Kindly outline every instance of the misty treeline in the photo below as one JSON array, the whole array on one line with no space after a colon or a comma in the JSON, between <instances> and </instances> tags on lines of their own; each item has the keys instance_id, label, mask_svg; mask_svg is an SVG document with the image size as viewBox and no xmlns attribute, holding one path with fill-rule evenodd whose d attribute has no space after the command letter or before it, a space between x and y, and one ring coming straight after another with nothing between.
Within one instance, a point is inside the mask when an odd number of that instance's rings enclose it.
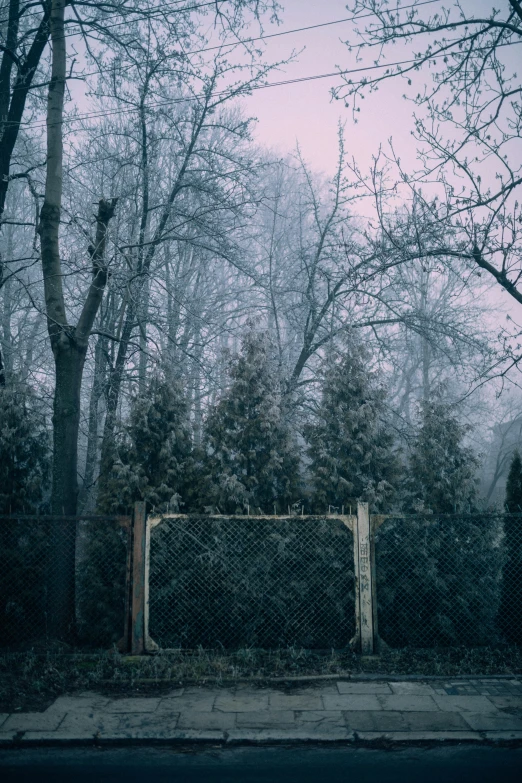
<instances>
[{"instance_id":1,"label":"misty treeline","mask_svg":"<svg viewBox=\"0 0 522 783\"><path fill-rule=\"evenodd\" d=\"M508 469L522 405L516 391L518 351L516 318L507 324L489 293L504 290L505 300L520 305L520 84L502 62L502 51L522 38L522 11L515 1L481 20L462 20L414 7L395 15L379 2L357 2L353 11L363 26L349 47L377 48L425 36L411 66L355 82L340 76L335 95L358 112L360 96L394 78L408 79L437 57L433 87L414 96L419 169L406 172L392 148L377 152L370 172L362 171L349 140L350 112L340 125L338 165L330 176L314 171L299 151L283 157L259 145L242 97L276 78L278 63L265 62L261 37L282 12L271 0L160 3L129 0L28 3L2 0L0 7L0 397L3 513L42 510L57 514L127 511L136 499L146 499L151 509L266 513L348 507L362 497L378 509L465 511L492 501ZM479 461L490 465L480 484ZM496 396L509 383L515 391Z\"/></svg>"}]
</instances>

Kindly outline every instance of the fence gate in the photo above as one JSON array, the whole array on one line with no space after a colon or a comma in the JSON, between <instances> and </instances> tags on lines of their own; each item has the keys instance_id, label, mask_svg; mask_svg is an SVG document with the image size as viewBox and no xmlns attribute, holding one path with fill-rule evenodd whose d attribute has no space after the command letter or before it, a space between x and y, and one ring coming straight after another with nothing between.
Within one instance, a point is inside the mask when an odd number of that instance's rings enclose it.
<instances>
[{"instance_id":1,"label":"fence gate","mask_svg":"<svg viewBox=\"0 0 522 783\"><path fill-rule=\"evenodd\" d=\"M359 603L355 598L359 560L353 532L357 531L356 516L215 516L181 515L146 518L143 504L137 504L135 513L132 603L132 650L135 654L163 649L226 648L256 647L266 649L293 646L311 649L339 649L358 643ZM361 578L366 577L366 564L361 562ZM363 551L368 539L360 538Z\"/></svg>"}]
</instances>

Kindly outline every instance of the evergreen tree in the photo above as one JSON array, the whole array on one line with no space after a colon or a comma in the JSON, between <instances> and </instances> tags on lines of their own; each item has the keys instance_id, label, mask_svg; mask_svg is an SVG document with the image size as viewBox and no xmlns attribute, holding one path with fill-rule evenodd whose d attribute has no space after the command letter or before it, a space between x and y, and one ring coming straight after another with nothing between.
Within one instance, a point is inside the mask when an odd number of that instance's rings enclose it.
<instances>
[{"instance_id":1,"label":"evergreen tree","mask_svg":"<svg viewBox=\"0 0 522 783\"><path fill-rule=\"evenodd\" d=\"M502 593L499 615L500 625L507 639L518 644L522 644L522 622L520 614L522 610L522 462L519 452L515 450L510 466L506 487L506 498L505 503L507 512L504 518L505 551L506 559L503 570Z\"/></svg>"},{"instance_id":2,"label":"evergreen tree","mask_svg":"<svg viewBox=\"0 0 522 783\"><path fill-rule=\"evenodd\" d=\"M471 449L462 444L469 428L460 423L447 404L438 398L421 404L421 425L411 451L407 502L408 510L441 513L458 513L467 512L473 509L476 496L476 473L478 466L478 460Z\"/></svg>"},{"instance_id":3,"label":"evergreen tree","mask_svg":"<svg viewBox=\"0 0 522 783\"><path fill-rule=\"evenodd\" d=\"M50 449L50 440L44 416L32 391L27 388L17 388L10 386L0 386L0 514L31 513L42 511L51 470Z\"/></svg>"},{"instance_id":4,"label":"evergreen tree","mask_svg":"<svg viewBox=\"0 0 522 783\"><path fill-rule=\"evenodd\" d=\"M207 418L204 435L207 467L205 493L208 504L225 513L245 512L248 506L264 513L273 513L275 503L279 512L286 511L288 505L298 499L299 461L296 444L284 409L282 390L267 334L257 334L250 328L243 340L240 354L232 359L229 365L230 387Z\"/></svg>"},{"instance_id":5,"label":"evergreen tree","mask_svg":"<svg viewBox=\"0 0 522 783\"><path fill-rule=\"evenodd\" d=\"M367 370L367 356L362 346L352 340L345 345L342 353L337 352L329 357L323 373L322 396L314 421L305 428L305 435L309 445L310 469L313 491L313 504L319 512L324 512L331 504L339 509L359 499L371 503L374 508L381 508L392 503L399 476L399 461L394 446L394 438L386 422L385 391L378 385L375 375Z\"/></svg>"},{"instance_id":6,"label":"evergreen tree","mask_svg":"<svg viewBox=\"0 0 522 783\"><path fill-rule=\"evenodd\" d=\"M132 405L128 423L115 441L102 466L98 507L104 513L126 513L136 500L146 501L148 509L179 511L190 483L191 459L191 436L187 403L179 386L154 377L150 383L144 395L136 399Z\"/></svg>"},{"instance_id":7,"label":"evergreen tree","mask_svg":"<svg viewBox=\"0 0 522 783\"><path fill-rule=\"evenodd\" d=\"M506 494L505 503L506 509L509 514L515 514L522 513L522 460L519 452L515 449L510 465L506 486Z\"/></svg>"}]
</instances>

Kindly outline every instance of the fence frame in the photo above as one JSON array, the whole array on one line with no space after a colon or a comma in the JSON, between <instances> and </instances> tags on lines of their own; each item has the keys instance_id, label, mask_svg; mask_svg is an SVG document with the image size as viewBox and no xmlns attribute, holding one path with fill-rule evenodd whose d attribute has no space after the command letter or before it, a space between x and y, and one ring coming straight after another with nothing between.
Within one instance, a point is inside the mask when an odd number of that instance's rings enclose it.
<instances>
[{"instance_id":1,"label":"fence frame","mask_svg":"<svg viewBox=\"0 0 522 783\"><path fill-rule=\"evenodd\" d=\"M373 655L376 648L377 618L374 545L373 527L376 517L370 517L368 503L358 503L356 515L326 514L327 518L338 519L352 532L353 540L355 587L355 636L347 642L347 646L361 651L363 655ZM151 529L161 523L164 519L188 516L183 514L175 514L153 517L147 516L144 502L136 502L132 517L132 556L132 565L128 568L129 582L127 593L130 597L130 603L126 610L126 629L127 647L133 655L154 654L160 649L149 633L149 584L150 562L150 537Z\"/></svg>"}]
</instances>

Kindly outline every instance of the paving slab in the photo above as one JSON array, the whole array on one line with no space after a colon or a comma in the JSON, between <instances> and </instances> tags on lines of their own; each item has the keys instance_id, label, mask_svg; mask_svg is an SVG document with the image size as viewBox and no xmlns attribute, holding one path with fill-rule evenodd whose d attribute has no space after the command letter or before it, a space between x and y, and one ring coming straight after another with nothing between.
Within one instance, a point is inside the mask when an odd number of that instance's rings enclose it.
<instances>
[{"instance_id":1,"label":"paving slab","mask_svg":"<svg viewBox=\"0 0 522 783\"><path fill-rule=\"evenodd\" d=\"M402 713L404 721L405 728L410 731L467 731L469 727L465 719L460 713L444 712L410 712L406 711Z\"/></svg>"},{"instance_id":2,"label":"paving slab","mask_svg":"<svg viewBox=\"0 0 522 783\"><path fill-rule=\"evenodd\" d=\"M340 694L336 696L332 695L324 695L322 698L325 710L353 710L351 711L361 710L378 711L382 709L378 700L378 696L374 694L348 694L342 695Z\"/></svg>"},{"instance_id":3,"label":"paving slab","mask_svg":"<svg viewBox=\"0 0 522 783\"><path fill-rule=\"evenodd\" d=\"M301 695L286 694L278 692L271 692L269 695L269 708L277 710L319 710L323 708L322 700L320 695L316 693L301 694Z\"/></svg>"},{"instance_id":4,"label":"paving slab","mask_svg":"<svg viewBox=\"0 0 522 783\"><path fill-rule=\"evenodd\" d=\"M121 717L119 714L97 713L77 713L73 712L65 715L64 719L59 726L58 731L63 732L78 732L92 735L97 733L108 734L117 730L120 724ZM36 726L34 730L39 730Z\"/></svg>"},{"instance_id":5,"label":"paving slab","mask_svg":"<svg viewBox=\"0 0 522 783\"><path fill-rule=\"evenodd\" d=\"M282 691L276 688L256 688L251 685L227 688L207 687L175 688L163 697L110 698L92 693L60 697L45 712L0 714L0 744L44 744L109 742L169 742L208 741L248 743L265 742L313 742L352 741L355 735L360 739L385 739L396 742L437 741L484 741L488 737L510 741L522 739L522 698L518 690L518 682L506 682L500 695L493 693L496 684L491 683L489 696L479 692L488 678L474 681L466 691L458 693L461 681L440 680L431 682L375 679L368 681L347 682L339 681Z\"/></svg>"},{"instance_id":6,"label":"paving slab","mask_svg":"<svg viewBox=\"0 0 522 783\"><path fill-rule=\"evenodd\" d=\"M390 685L393 694L402 695L433 695L434 693L432 686L426 683L412 682L391 682Z\"/></svg>"},{"instance_id":7,"label":"paving slab","mask_svg":"<svg viewBox=\"0 0 522 783\"><path fill-rule=\"evenodd\" d=\"M208 713L200 712L190 712L186 713L181 713L178 721L177 728L180 729L205 730L215 730L228 731L236 727L236 713L220 713L212 712Z\"/></svg>"},{"instance_id":8,"label":"paving slab","mask_svg":"<svg viewBox=\"0 0 522 783\"><path fill-rule=\"evenodd\" d=\"M398 712L392 712L378 711L374 712L366 711L345 711L343 714L347 727L355 731L383 732L399 730L406 730L406 725L402 713Z\"/></svg>"},{"instance_id":9,"label":"paving slab","mask_svg":"<svg viewBox=\"0 0 522 783\"><path fill-rule=\"evenodd\" d=\"M45 713L16 713L9 716L2 726L2 731L29 731L33 730L50 731L56 730L65 717L65 713L54 712L49 714Z\"/></svg>"},{"instance_id":10,"label":"paving slab","mask_svg":"<svg viewBox=\"0 0 522 783\"><path fill-rule=\"evenodd\" d=\"M442 696L435 695L431 698L436 702L438 708L443 711L451 711L477 713L494 713L498 711L496 706L488 697L480 695L466 695L456 696L452 695Z\"/></svg>"},{"instance_id":11,"label":"paving slab","mask_svg":"<svg viewBox=\"0 0 522 783\"><path fill-rule=\"evenodd\" d=\"M377 696L379 702L383 710L420 712L427 711L437 711L438 707L435 701L436 696L422 695L404 695L395 694L390 696ZM438 697L441 699L445 697Z\"/></svg>"},{"instance_id":12,"label":"paving slab","mask_svg":"<svg viewBox=\"0 0 522 783\"><path fill-rule=\"evenodd\" d=\"M268 710L260 712L238 712L236 716L236 724L237 728L249 728L253 729L264 728L274 729L285 728L295 728L296 724L294 712L286 710Z\"/></svg>"},{"instance_id":13,"label":"paving slab","mask_svg":"<svg viewBox=\"0 0 522 783\"><path fill-rule=\"evenodd\" d=\"M104 709L109 713L153 712L158 708L161 698L135 697L133 698L124 698L110 701L108 705Z\"/></svg>"},{"instance_id":14,"label":"paving slab","mask_svg":"<svg viewBox=\"0 0 522 783\"><path fill-rule=\"evenodd\" d=\"M467 713L460 713L466 722L473 730L482 731L500 731L509 730L522 731L522 719L503 713L490 714L484 713Z\"/></svg>"},{"instance_id":15,"label":"paving slab","mask_svg":"<svg viewBox=\"0 0 522 783\"><path fill-rule=\"evenodd\" d=\"M5 722L9 716L9 713L0 713L0 731L2 727L2 726Z\"/></svg>"},{"instance_id":16,"label":"paving slab","mask_svg":"<svg viewBox=\"0 0 522 783\"><path fill-rule=\"evenodd\" d=\"M344 714L347 725L357 731L465 731L469 730L469 726L459 714L453 713L427 712L401 712L384 711L380 712L345 712Z\"/></svg>"},{"instance_id":17,"label":"paving slab","mask_svg":"<svg viewBox=\"0 0 522 783\"><path fill-rule=\"evenodd\" d=\"M519 713L522 714L522 695L520 696L490 696L489 699L497 709L507 711L515 714Z\"/></svg>"},{"instance_id":18,"label":"paving slab","mask_svg":"<svg viewBox=\"0 0 522 783\"><path fill-rule=\"evenodd\" d=\"M318 711L296 711L295 716L296 722L302 724L304 726L314 726L324 728L329 727L346 728L346 723L343 712L339 711L333 711L322 710Z\"/></svg>"},{"instance_id":19,"label":"paving slab","mask_svg":"<svg viewBox=\"0 0 522 783\"><path fill-rule=\"evenodd\" d=\"M137 729L144 730L157 730L160 732L174 730L177 726L180 713L163 713L160 715L157 713L130 713L123 716L119 719L118 731L125 731Z\"/></svg>"},{"instance_id":20,"label":"paving slab","mask_svg":"<svg viewBox=\"0 0 522 783\"><path fill-rule=\"evenodd\" d=\"M109 697L104 697L98 694L89 693L87 694L79 694L75 696L60 696L45 710L45 714L49 714L55 712L64 712L69 713L74 712L97 711L105 709L111 701Z\"/></svg>"},{"instance_id":21,"label":"paving slab","mask_svg":"<svg viewBox=\"0 0 522 783\"><path fill-rule=\"evenodd\" d=\"M383 682L337 682L337 688L340 694L391 694L392 692L390 684Z\"/></svg>"},{"instance_id":22,"label":"paving slab","mask_svg":"<svg viewBox=\"0 0 522 783\"><path fill-rule=\"evenodd\" d=\"M217 692L211 691L207 693L188 694L184 693L180 696L168 697L162 698L156 712L171 712L175 711L184 712L194 711L199 712L209 712L213 709L215 701L217 697Z\"/></svg>"},{"instance_id":23,"label":"paving slab","mask_svg":"<svg viewBox=\"0 0 522 783\"><path fill-rule=\"evenodd\" d=\"M262 710L268 710L269 695L266 692L257 694L239 693L235 695L228 695L225 693L220 693L216 698L214 704L214 710L226 712L258 712Z\"/></svg>"}]
</instances>

